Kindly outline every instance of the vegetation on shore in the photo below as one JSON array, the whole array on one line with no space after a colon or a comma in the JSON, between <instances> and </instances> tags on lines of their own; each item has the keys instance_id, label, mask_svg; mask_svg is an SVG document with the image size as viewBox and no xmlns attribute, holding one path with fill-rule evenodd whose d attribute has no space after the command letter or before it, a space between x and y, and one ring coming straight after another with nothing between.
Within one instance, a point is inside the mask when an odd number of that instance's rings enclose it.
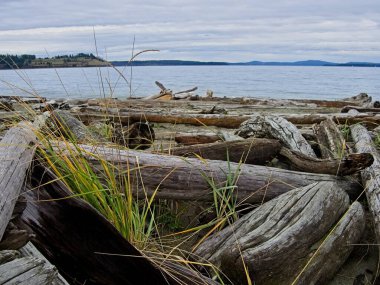
<instances>
[{"instance_id":1,"label":"vegetation on shore","mask_svg":"<svg viewBox=\"0 0 380 285\"><path fill-rule=\"evenodd\" d=\"M52 57L38 58L34 55L25 54L21 55L0 55L0 69L35 68L50 68L73 67L93 67L108 66L109 64L108 62L92 54L82 53L74 55L61 55Z\"/></svg>"}]
</instances>

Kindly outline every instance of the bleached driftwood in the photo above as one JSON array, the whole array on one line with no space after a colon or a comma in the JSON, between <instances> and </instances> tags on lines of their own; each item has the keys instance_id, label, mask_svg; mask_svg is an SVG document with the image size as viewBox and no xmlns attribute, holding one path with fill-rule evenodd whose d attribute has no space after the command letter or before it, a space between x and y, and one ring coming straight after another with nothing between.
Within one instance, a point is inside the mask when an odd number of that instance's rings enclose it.
<instances>
[{"instance_id":1,"label":"bleached driftwood","mask_svg":"<svg viewBox=\"0 0 380 285\"><path fill-rule=\"evenodd\" d=\"M241 124L239 128L235 133L240 136L245 138L250 137L267 138L271 138L278 139L285 146L292 150L300 152L306 155L311 157L316 158L314 151L298 129L291 123L285 119L278 116L270 115L262 115L254 116L250 119Z\"/></svg>"},{"instance_id":2,"label":"bleached driftwood","mask_svg":"<svg viewBox=\"0 0 380 285\"><path fill-rule=\"evenodd\" d=\"M377 243L380 244L380 157L378 152L373 142L371 137L366 128L360 125L351 126L351 134L354 141L356 150L362 152L367 152L371 153L374 157L374 163L369 167L361 171L361 175L365 186L365 191L368 203L368 206L373 218L374 222L374 230L377 239Z\"/></svg>"},{"instance_id":3,"label":"bleached driftwood","mask_svg":"<svg viewBox=\"0 0 380 285\"><path fill-rule=\"evenodd\" d=\"M254 210L226 228L205 240L195 251L195 255L205 259L216 265L230 278L238 284L244 283L245 277L245 267L248 271L251 280L258 284L322 284L332 276L346 260L353 247L348 245L358 241L364 229L365 222L364 211L361 205L356 202L349 209L349 200L345 192L332 182L319 182L286 193Z\"/></svg>"},{"instance_id":4,"label":"bleached driftwood","mask_svg":"<svg viewBox=\"0 0 380 285\"><path fill-rule=\"evenodd\" d=\"M345 154L350 153L350 151L342 134L337 126L331 119L326 119L328 120L323 121L319 124L314 125L313 127L319 146L321 153L322 158L338 159L343 157Z\"/></svg>"},{"instance_id":5,"label":"bleached driftwood","mask_svg":"<svg viewBox=\"0 0 380 285\"><path fill-rule=\"evenodd\" d=\"M129 150L123 150L100 146L79 145L79 148L83 149L86 157L95 170L101 173L102 165L99 161L99 157L106 160L125 173L125 169L130 169L131 186L138 192L142 191L139 195L146 193L151 196L154 192L156 198L182 200L214 201L209 180L217 187L224 187L229 175L236 178L235 183L238 189L235 193L238 200L254 203L260 203L264 200L269 200L295 188L300 187L319 181L334 181L354 197L362 191L359 183L349 178L343 178L330 175L319 174L291 171L269 167L243 164L214 160L202 160L194 158L183 158L174 156L153 154ZM57 151L65 153L68 144L59 144L55 146ZM68 156L75 153L67 151ZM94 156L87 154L94 153Z\"/></svg>"},{"instance_id":6,"label":"bleached driftwood","mask_svg":"<svg viewBox=\"0 0 380 285\"><path fill-rule=\"evenodd\" d=\"M1 241L5 230L11 217L17 200L25 180L28 169L33 159L34 151L35 151L34 144L36 141L36 137L33 131L33 125L23 122L7 131L0 143L0 241Z\"/></svg>"}]
</instances>

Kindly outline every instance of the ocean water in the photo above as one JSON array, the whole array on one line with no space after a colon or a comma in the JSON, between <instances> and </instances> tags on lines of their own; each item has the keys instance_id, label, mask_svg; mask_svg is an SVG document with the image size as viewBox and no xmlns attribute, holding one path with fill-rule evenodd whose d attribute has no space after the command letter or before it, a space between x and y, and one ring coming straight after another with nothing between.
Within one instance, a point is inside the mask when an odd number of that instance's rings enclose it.
<instances>
[{"instance_id":1,"label":"ocean water","mask_svg":"<svg viewBox=\"0 0 380 285\"><path fill-rule=\"evenodd\" d=\"M380 100L380 68L350 67L299 67L277 66L148 66L144 67L118 67L123 76L122 78L113 68L72 68L50 69L0 70L0 95L9 95L30 96L34 94L52 99L57 98L95 98L112 96L122 99L131 96L142 97L158 93L159 89L154 82L159 81L169 88L176 92L198 86L197 94L204 95L208 89L214 90L214 96L239 97L317 99L337 100L356 95L362 92L368 93L375 100Z\"/></svg>"}]
</instances>

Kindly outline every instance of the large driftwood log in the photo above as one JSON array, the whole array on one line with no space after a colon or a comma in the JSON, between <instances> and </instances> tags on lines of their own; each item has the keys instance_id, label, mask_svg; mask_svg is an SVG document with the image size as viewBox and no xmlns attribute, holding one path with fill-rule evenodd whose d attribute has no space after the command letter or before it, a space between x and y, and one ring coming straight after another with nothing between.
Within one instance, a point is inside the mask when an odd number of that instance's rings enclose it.
<instances>
[{"instance_id":1,"label":"large driftwood log","mask_svg":"<svg viewBox=\"0 0 380 285\"><path fill-rule=\"evenodd\" d=\"M278 140L254 138L253 139L239 140L237 141L221 142L194 145L174 148L163 151L164 152L172 155L189 157L200 156L203 158L213 160L222 160L234 162L242 162L248 164L264 165L266 163L272 160L281 149L281 145Z\"/></svg>"},{"instance_id":2,"label":"large driftwood log","mask_svg":"<svg viewBox=\"0 0 380 285\"><path fill-rule=\"evenodd\" d=\"M322 158L335 159L343 157L349 150L345 140L337 126L331 119L327 119L319 124L314 125L313 127L319 146L321 153Z\"/></svg>"},{"instance_id":3,"label":"large driftwood log","mask_svg":"<svg viewBox=\"0 0 380 285\"><path fill-rule=\"evenodd\" d=\"M365 191L368 202L369 208L373 218L374 222L374 229L376 236L378 244L380 244L380 157L378 152L366 128L360 125L351 126L351 134L354 141L356 150L362 152L367 152L371 153L374 157L374 163L369 167L363 170L361 174L365 187Z\"/></svg>"},{"instance_id":4,"label":"large driftwood log","mask_svg":"<svg viewBox=\"0 0 380 285\"><path fill-rule=\"evenodd\" d=\"M308 156L317 158L314 151L298 129L291 123L285 119L277 116L270 115L264 116L255 116L241 124L239 128L235 133L240 136L245 138L250 137L262 137L278 139L279 141L292 150L298 151Z\"/></svg>"},{"instance_id":5,"label":"large driftwood log","mask_svg":"<svg viewBox=\"0 0 380 285\"><path fill-rule=\"evenodd\" d=\"M5 230L11 217L21 189L24 183L27 171L33 159L34 151L33 143L36 141L36 137L33 131L33 126L26 123L21 123L7 131L0 143L0 241L2 238Z\"/></svg>"},{"instance_id":6,"label":"large driftwood log","mask_svg":"<svg viewBox=\"0 0 380 285\"><path fill-rule=\"evenodd\" d=\"M194 284L217 284L198 273L184 269L178 265L172 265L181 273L171 272L172 276L158 269L149 259L144 256L121 236L109 222L87 203L73 196L62 182L44 167L35 166L33 170L31 185L26 188L24 194L28 201L27 207L21 216L21 225L35 234L33 242L40 252L44 254L64 275L66 279L74 284L161 284L181 284L181 280L187 280L189 285ZM180 276L186 272L191 275Z\"/></svg>"},{"instance_id":7,"label":"large driftwood log","mask_svg":"<svg viewBox=\"0 0 380 285\"><path fill-rule=\"evenodd\" d=\"M306 172L320 173L327 174L343 176L353 174L368 167L373 163L374 159L371 153L358 153L350 154L342 158L332 159L322 159L312 158L296 151L292 151L286 148L282 148L279 153L280 157L290 164L293 169Z\"/></svg>"},{"instance_id":8,"label":"large driftwood log","mask_svg":"<svg viewBox=\"0 0 380 285\"><path fill-rule=\"evenodd\" d=\"M332 277L347 258L353 247L348 245L358 241L364 229L365 220L362 206L357 202L345 213L349 205L348 196L336 184L328 182L320 182L294 190L282 195L275 199L264 204L228 227L208 238L196 250L194 254L210 261L218 266L229 277L238 284L244 284L245 268L247 268L252 281L256 284L325 284L324 281Z\"/></svg>"},{"instance_id":9,"label":"large driftwood log","mask_svg":"<svg viewBox=\"0 0 380 285\"><path fill-rule=\"evenodd\" d=\"M361 113L380 113L380 104L376 104L377 107L366 107L350 106L346 106L343 108L341 110L342 113L347 113L351 110L355 110ZM376 102L378 102L377 100Z\"/></svg>"},{"instance_id":10,"label":"large driftwood log","mask_svg":"<svg viewBox=\"0 0 380 285\"><path fill-rule=\"evenodd\" d=\"M251 115L232 115L210 114L197 114L161 112L152 111L150 112L144 112L133 110L126 110L120 109L116 110L99 107L91 107L87 108L81 108L80 112L72 112L85 123L89 123L96 120L112 119L123 124L128 124L134 122L166 123L179 124L187 124L201 126L214 126L228 128L237 128L245 121L251 118ZM359 122L363 122L367 125L374 127L380 125L380 116L370 116L367 114L360 114L354 115L343 113L338 113L334 114L292 114L280 115L293 124L311 124L320 123L330 117L335 122L341 124L354 124Z\"/></svg>"},{"instance_id":11,"label":"large driftwood log","mask_svg":"<svg viewBox=\"0 0 380 285\"><path fill-rule=\"evenodd\" d=\"M143 196L145 192L149 195L155 194L156 198L182 200L213 201L213 196L209 182L210 180L217 187L224 187L229 176L236 177L236 195L238 200L255 203L260 203L265 200L270 200L287 191L319 181L335 181L353 197L362 191L358 182L349 179L326 175L291 171L263 166L250 165L214 160L204 160L193 158L183 158L174 156L153 154L129 150L122 150L100 146L78 145L79 148L84 150L85 155L98 173L102 173L102 165L99 161L99 156L111 163L118 169L125 173L125 169L130 169L131 186L137 191L141 191ZM56 146L58 152L65 153L68 144L59 144ZM75 147L73 147L71 153L75 153ZM88 155L94 152L94 156ZM155 193L158 186L159 190Z\"/></svg>"}]
</instances>

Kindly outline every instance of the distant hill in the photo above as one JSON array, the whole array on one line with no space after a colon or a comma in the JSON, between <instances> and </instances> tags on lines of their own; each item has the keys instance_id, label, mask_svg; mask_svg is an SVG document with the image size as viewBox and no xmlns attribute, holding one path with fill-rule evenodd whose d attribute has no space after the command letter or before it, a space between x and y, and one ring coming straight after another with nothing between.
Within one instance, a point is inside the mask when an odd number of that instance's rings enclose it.
<instances>
[{"instance_id":1,"label":"distant hill","mask_svg":"<svg viewBox=\"0 0 380 285\"><path fill-rule=\"evenodd\" d=\"M73 67L101 67L113 65L116 66L196 66L205 66L209 65L216 66L237 65L242 66L326 66L359 67L380 67L380 63L360 62L337 63L317 60L310 60L291 62L270 62L256 61L231 63L227 62L216 62L210 61L206 62L200 61L176 60L138 60L131 63L128 61L113 61L109 62L92 54L81 53L74 55L61 55L52 57L38 58L34 55L30 55L26 54L22 55L0 55L0 69L33 68L50 68Z\"/></svg>"}]
</instances>

